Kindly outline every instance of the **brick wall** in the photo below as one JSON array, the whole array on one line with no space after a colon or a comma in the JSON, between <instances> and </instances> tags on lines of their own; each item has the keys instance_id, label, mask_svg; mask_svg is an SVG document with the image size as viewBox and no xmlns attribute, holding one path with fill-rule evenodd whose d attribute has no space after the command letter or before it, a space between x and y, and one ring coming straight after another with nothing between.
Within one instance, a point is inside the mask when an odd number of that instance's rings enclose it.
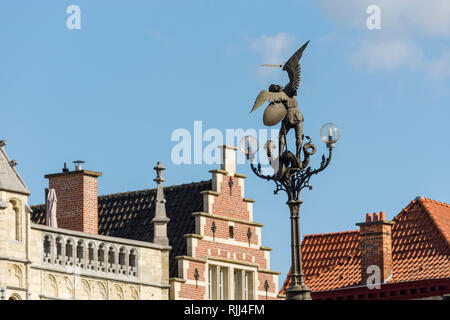
<instances>
[{"instance_id":1,"label":"brick wall","mask_svg":"<svg viewBox=\"0 0 450 320\"><path fill-rule=\"evenodd\" d=\"M249 213L247 207L247 202L243 201L242 194L244 193L239 184L239 178L235 177L228 176L224 176L220 188L221 191L219 196L215 197L214 202L212 207L213 213L218 215L246 220L249 221ZM229 182L232 181L232 184Z\"/></svg>"},{"instance_id":2,"label":"brick wall","mask_svg":"<svg viewBox=\"0 0 450 320\"><path fill-rule=\"evenodd\" d=\"M249 243L253 245L257 245L260 239L256 231L256 227L254 226L236 222L233 223L233 238L231 238L229 230L230 224L228 221L218 219L210 218L206 218L206 222L205 226L204 235L209 237L213 237L217 239L232 240L239 242L241 246ZM216 228L213 234L212 226L214 222ZM249 228L251 236L249 242L248 233Z\"/></svg>"},{"instance_id":3,"label":"brick wall","mask_svg":"<svg viewBox=\"0 0 450 320\"><path fill-rule=\"evenodd\" d=\"M178 294L180 298L186 299L201 300L205 298L206 292L206 286L204 285L206 281L206 276L205 263L199 262L189 261L188 263L187 276L187 280L191 280L191 282L195 282L195 270L198 269L199 277L197 283L184 283L181 287L181 289Z\"/></svg>"},{"instance_id":4,"label":"brick wall","mask_svg":"<svg viewBox=\"0 0 450 320\"><path fill-rule=\"evenodd\" d=\"M267 292L276 294L277 292L277 288L278 288L276 283L273 274L259 272L258 275L259 281L259 285L258 290L262 292L265 292L265 285L267 279L267 281L269 286ZM275 297L271 297L268 295L260 295L259 294L258 299L262 300L263 299L276 299Z\"/></svg>"}]
</instances>

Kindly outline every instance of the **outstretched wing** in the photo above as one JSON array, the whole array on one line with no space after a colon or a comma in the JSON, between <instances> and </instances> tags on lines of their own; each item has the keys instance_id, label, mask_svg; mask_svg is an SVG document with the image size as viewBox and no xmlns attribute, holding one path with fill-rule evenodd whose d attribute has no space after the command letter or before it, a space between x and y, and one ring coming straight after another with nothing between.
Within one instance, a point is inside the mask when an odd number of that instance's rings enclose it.
<instances>
[{"instance_id":1,"label":"outstretched wing","mask_svg":"<svg viewBox=\"0 0 450 320\"><path fill-rule=\"evenodd\" d=\"M285 92L282 91L278 92L269 92L265 90L262 90L259 94L256 99L253 107L250 113L256 110L257 109L266 102L272 102L287 101L288 97L286 96Z\"/></svg>"},{"instance_id":2,"label":"outstretched wing","mask_svg":"<svg viewBox=\"0 0 450 320\"><path fill-rule=\"evenodd\" d=\"M308 40L304 45L293 54L291 58L287 61L283 67L283 70L287 71L290 80L283 90L284 90L289 97L296 96L300 81L300 74L301 70L300 66L299 61L303 53L309 42Z\"/></svg>"}]
</instances>

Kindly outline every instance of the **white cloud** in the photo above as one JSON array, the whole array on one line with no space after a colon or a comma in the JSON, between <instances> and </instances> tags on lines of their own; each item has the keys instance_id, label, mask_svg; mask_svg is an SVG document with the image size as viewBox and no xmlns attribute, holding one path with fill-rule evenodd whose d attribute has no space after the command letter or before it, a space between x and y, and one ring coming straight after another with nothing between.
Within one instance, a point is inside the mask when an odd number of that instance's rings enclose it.
<instances>
[{"instance_id":1,"label":"white cloud","mask_svg":"<svg viewBox=\"0 0 450 320\"><path fill-rule=\"evenodd\" d=\"M254 39L249 39L250 48L255 51L260 53L262 57L260 61L261 64L277 64L282 65L288 59L291 52L295 43L295 38L285 33L279 33L273 36L269 36L263 35L258 38ZM265 67L261 67L257 69L258 76L265 78L271 76L273 76L275 72L279 72L279 69L275 68Z\"/></svg>"},{"instance_id":2,"label":"white cloud","mask_svg":"<svg viewBox=\"0 0 450 320\"><path fill-rule=\"evenodd\" d=\"M392 71L398 68L405 67L413 69L419 67L423 58L422 50L412 41L384 40L375 40L371 41L364 41L356 52L351 55L351 60L353 64L362 69L369 71L383 70Z\"/></svg>"},{"instance_id":3,"label":"white cloud","mask_svg":"<svg viewBox=\"0 0 450 320\"><path fill-rule=\"evenodd\" d=\"M285 33L279 33L274 36L266 36L264 35L256 39L250 39L250 44L251 48L258 52L262 53L263 57L264 63L271 64L283 64L285 59L288 54L294 40L293 37Z\"/></svg>"},{"instance_id":4,"label":"white cloud","mask_svg":"<svg viewBox=\"0 0 450 320\"><path fill-rule=\"evenodd\" d=\"M400 68L418 69L428 75L428 79L434 79L450 77L450 50L444 51L439 58L425 57L424 52L430 53L429 48L423 50L420 45L421 40L432 37L438 40L446 40L450 38L450 0L444 0L319 0L319 5L325 13L342 24L365 31L365 38L360 41L355 52L350 55L351 60L355 66L369 71L380 70L391 71ZM369 16L366 11L370 5L376 5L380 7L381 13L381 30L367 31L366 21Z\"/></svg>"},{"instance_id":5,"label":"white cloud","mask_svg":"<svg viewBox=\"0 0 450 320\"><path fill-rule=\"evenodd\" d=\"M366 12L367 7L371 5L376 5L380 7L381 11L382 28L391 34L399 32L404 33L417 33L434 36L450 36L450 1L446 0L432 0L428 1L424 0L319 0L319 4L322 10L327 14L342 23L351 26L365 28L366 22L368 16Z\"/></svg>"}]
</instances>

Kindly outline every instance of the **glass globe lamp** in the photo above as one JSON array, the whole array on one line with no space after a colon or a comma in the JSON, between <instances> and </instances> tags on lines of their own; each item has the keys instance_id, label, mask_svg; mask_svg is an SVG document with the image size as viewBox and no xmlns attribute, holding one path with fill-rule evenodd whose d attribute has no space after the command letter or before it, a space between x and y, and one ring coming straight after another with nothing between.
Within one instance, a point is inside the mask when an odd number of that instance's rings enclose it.
<instances>
[{"instance_id":1,"label":"glass globe lamp","mask_svg":"<svg viewBox=\"0 0 450 320\"><path fill-rule=\"evenodd\" d=\"M335 124L331 123L326 123L321 127L320 132L320 136L321 140L329 146L333 147L338 140L339 140L341 135L339 127Z\"/></svg>"}]
</instances>

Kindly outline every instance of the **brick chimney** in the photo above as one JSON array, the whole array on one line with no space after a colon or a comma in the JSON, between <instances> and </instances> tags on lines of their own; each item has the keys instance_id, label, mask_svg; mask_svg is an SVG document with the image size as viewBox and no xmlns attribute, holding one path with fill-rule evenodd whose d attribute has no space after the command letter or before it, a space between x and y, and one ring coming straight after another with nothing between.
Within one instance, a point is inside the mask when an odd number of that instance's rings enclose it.
<instances>
[{"instance_id":1,"label":"brick chimney","mask_svg":"<svg viewBox=\"0 0 450 320\"><path fill-rule=\"evenodd\" d=\"M65 166L62 173L50 174L44 176L49 180L49 188L55 190L58 201L57 204L56 213L58 227L93 234L98 234L98 182L97 178L102 175L101 173L82 169L80 165L77 165L74 171L69 171Z\"/></svg>"},{"instance_id":2,"label":"brick chimney","mask_svg":"<svg viewBox=\"0 0 450 320\"><path fill-rule=\"evenodd\" d=\"M366 284L368 279L374 272L367 272L368 267L374 265L380 268L381 283L384 283L393 273L392 246L392 227L395 222L386 220L384 211L371 214L369 213L366 214L366 221L361 223L355 224L360 227L360 240L362 285Z\"/></svg>"}]
</instances>

